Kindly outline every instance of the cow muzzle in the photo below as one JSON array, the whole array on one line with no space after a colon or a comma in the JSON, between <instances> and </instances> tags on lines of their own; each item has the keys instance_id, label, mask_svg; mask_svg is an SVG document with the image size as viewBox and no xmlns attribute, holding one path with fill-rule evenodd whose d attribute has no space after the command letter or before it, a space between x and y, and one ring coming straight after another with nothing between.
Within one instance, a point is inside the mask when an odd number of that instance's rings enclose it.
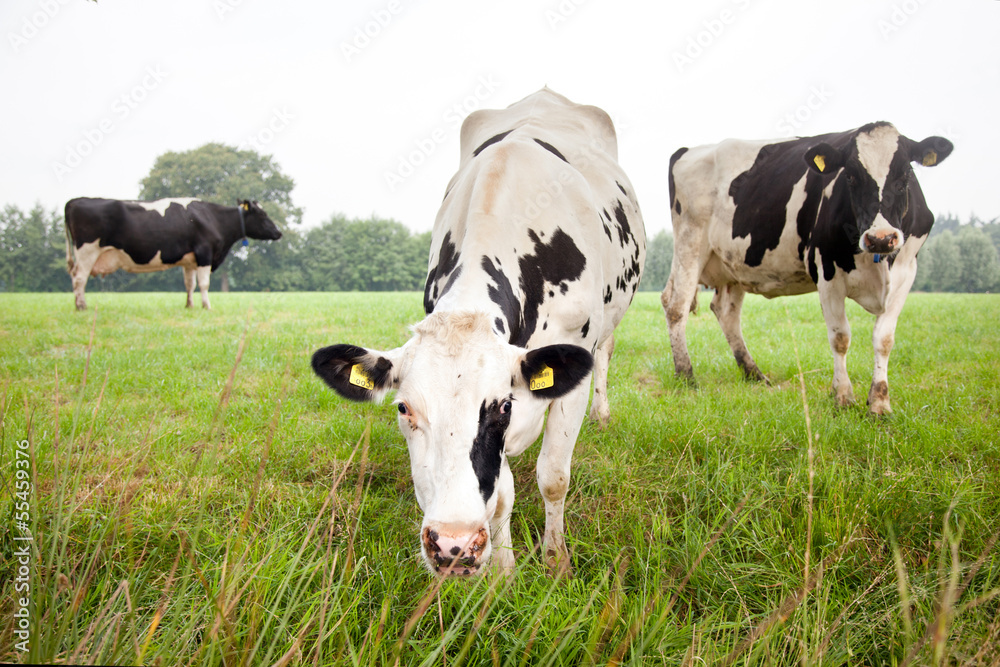
<instances>
[{"instance_id":1,"label":"cow muzzle","mask_svg":"<svg viewBox=\"0 0 1000 667\"><path fill-rule=\"evenodd\" d=\"M434 572L443 576L468 576L477 574L485 564L488 558L490 542L488 530L483 526L471 531L457 527L441 526L436 527L428 526L423 529L421 539L424 555L429 566Z\"/></svg>"},{"instance_id":2,"label":"cow muzzle","mask_svg":"<svg viewBox=\"0 0 1000 667\"><path fill-rule=\"evenodd\" d=\"M865 252L880 254L891 254L897 251L903 242L903 237L899 230L889 227L868 229L862 236L862 248Z\"/></svg>"}]
</instances>

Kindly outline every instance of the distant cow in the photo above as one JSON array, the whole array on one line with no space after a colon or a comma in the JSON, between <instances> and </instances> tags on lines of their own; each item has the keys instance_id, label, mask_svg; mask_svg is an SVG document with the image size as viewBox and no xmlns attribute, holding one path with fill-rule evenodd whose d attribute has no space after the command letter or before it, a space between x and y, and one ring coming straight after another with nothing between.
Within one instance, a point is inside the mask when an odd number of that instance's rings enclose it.
<instances>
[{"instance_id":1,"label":"distant cow","mask_svg":"<svg viewBox=\"0 0 1000 667\"><path fill-rule=\"evenodd\" d=\"M536 439L549 412L537 465L537 481L547 510L543 546L546 563L554 573L568 570L569 560L563 533L564 503L569 484L572 452L587 408L591 371L596 357L592 418L608 420L607 379L614 330L629 306L639 281L645 253L645 232L633 189L617 162L617 140L610 117L597 107L577 105L546 88L503 110L483 110L472 113L462 125L460 168L449 184L435 223L423 302L427 317L412 327L413 335L402 347L382 352L344 344L319 349L311 359L315 372L340 395L356 401L378 400L395 389L399 426L408 443L416 498L424 513L420 541L425 563L438 574L476 574L493 555L493 564L506 572L515 566L509 522L514 496L514 482L507 458L520 454Z\"/></svg>"},{"instance_id":2,"label":"distant cow","mask_svg":"<svg viewBox=\"0 0 1000 667\"><path fill-rule=\"evenodd\" d=\"M281 233L257 202L245 201L238 206L225 206L193 199L163 199L152 202L123 201L107 199L77 198L66 203L65 222L67 233L67 266L71 276L77 310L86 309L84 293L89 275L107 275L121 268L132 273L155 272L178 266L183 268L187 297L187 307L191 307L196 275L204 308L210 308L208 293L210 273L222 264L234 243L245 238L276 240L281 238Z\"/></svg>"},{"instance_id":3,"label":"distant cow","mask_svg":"<svg viewBox=\"0 0 1000 667\"><path fill-rule=\"evenodd\" d=\"M853 391L845 366L851 331L845 312L845 298L851 298L877 317L874 329L874 372L867 405L874 414L890 413L887 370L896 324L916 273L916 257L934 222L910 163L936 166L953 151L950 141L934 135L918 143L900 134L892 124L880 121L848 132L774 142L729 140L716 145L679 149L670 159L669 188L675 247L672 271L661 298L669 327L676 375L694 378L686 344L685 325L699 282L717 291L711 305L736 359L748 379L765 379L745 346L739 318L745 292L772 297L818 291L834 359L833 390L839 405L853 404Z\"/></svg>"}]
</instances>

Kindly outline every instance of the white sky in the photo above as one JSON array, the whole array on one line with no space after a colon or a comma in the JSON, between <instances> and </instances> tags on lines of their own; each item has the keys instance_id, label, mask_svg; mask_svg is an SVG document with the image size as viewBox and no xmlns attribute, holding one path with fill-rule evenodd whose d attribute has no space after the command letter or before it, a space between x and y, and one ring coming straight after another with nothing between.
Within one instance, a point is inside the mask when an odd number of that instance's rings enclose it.
<instances>
[{"instance_id":1,"label":"white sky","mask_svg":"<svg viewBox=\"0 0 1000 667\"><path fill-rule=\"evenodd\" d=\"M635 186L649 235L669 227L666 160L679 147L715 142L727 137L766 138L846 130L874 120L889 120L913 140L940 133L956 143L954 154L936 169L916 167L932 211L990 219L1000 215L996 165L1000 154L1000 3L995 0L714 0L703 2L616 0L557 0L492 2L448 0L394 0L315 2L264 0L99 0L4 0L0 6L0 204L59 208L76 195L133 199L158 154L188 150L214 140L270 153L296 184L292 200L305 209L305 224L312 227L334 214L393 217L418 232L430 229L446 185L457 166L459 120L474 108L502 108L546 85L578 102L604 107L618 125L620 161Z\"/></svg>"}]
</instances>

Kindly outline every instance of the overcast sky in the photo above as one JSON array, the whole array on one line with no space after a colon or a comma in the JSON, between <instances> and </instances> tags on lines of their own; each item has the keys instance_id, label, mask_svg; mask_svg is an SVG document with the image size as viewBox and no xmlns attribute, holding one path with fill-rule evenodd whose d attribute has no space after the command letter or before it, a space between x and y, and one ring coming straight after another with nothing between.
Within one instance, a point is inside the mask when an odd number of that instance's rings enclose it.
<instances>
[{"instance_id":1,"label":"overcast sky","mask_svg":"<svg viewBox=\"0 0 1000 667\"><path fill-rule=\"evenodd\" d=\"M133 199L158 155L218 141L272 155L294 182L293 201L305 209L305 225L314 226L338 212L350 217L391 216L417 232L430 229L447 183L457 166L460 119L476 108L503 108L545 85L575 101L603 107L617 123L621 163L636 189L649 235L668 227L667 158L679 147L716 142L727 137L772 138L845 130L876 120L889 120L913 140L939 133L955 142L955 153L937 168L915 167L932 210L988 219L1000 216L1000 190L995 183L1000 147L1000 1L988 0L843 0L835 3L798 0L715 0L700 2L617 0L560 0L485 2L450 0L396 0L313 2L266 0L3 0L0 10L3 39L0 49L0 205L59 207L77 195Z\"/></svg>"}]
</instances>

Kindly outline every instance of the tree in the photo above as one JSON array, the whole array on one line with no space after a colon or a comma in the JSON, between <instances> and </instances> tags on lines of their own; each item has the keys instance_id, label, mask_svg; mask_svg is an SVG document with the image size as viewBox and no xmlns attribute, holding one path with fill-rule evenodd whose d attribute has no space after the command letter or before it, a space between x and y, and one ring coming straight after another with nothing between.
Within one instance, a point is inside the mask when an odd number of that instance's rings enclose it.
<instances>
[{"instance_id":1,"label":"tree","mask_svg":"<svg viewBox=\"0 0 1000 667\"><path fill-rule=\"evenodd\" d=\"M292 203L291 192L294 187L294 180L283 174L271 155L263 156L252 150L244 150L218 143L210 143L186 152L167 152L157 158L148 176L141 181L140 200L152 200L169 197L193 197L225 205L233 205L244 199L257 200L283 233L281 241L251 243L246 250L237 249L219 270L224 284L229 280L234 288L248 290L278 289L285 290L302 288L302 275L294 253L300 243L299 234L290 226L301 223L302 210Z\"/></svg>"},{"instance_id":2,"label":"tree","mask_svg":"<svg viewBox=\"0 0 1000 667\"><path fill-rule=\"evenodd\" d=\"M927 290L950 292L958 291L961 278L960 250L951 231L947 231L928 240L920 254L920 260L928 263L926 279L921 281L921 285ZM925 255L930 255L930 259L925 261ZM918 279L921 271L918 263Z\"/></svg>"},{"instance_id":3,"label":"tree","mask_svg":"<svg viewBox=\"0 0 1000 667\"><path fill-rule=\"evenodd\" d=\"M990 239L980 228L971 226L963 226L957 235L956 242L961 260L959 266L958 291L978 293L991 291L1000 286L1000 259L998 259L997 251Z\"/></svg>"},{"instance_id":4,"label":"tree","mask_svg":"<svg viewBox=\"0 0 1000 667\"><path fill-rule=\"evenodd\" d=\"M39 203L32 210L26 213L11 205L6 206L0 214L0 291L25 292L47 292L68 290L71 286L66 260L66 238L62 215L57 211L46 212Z\"/></svg>"},{"instance_id":5,"label":"tree","mask_svg":"<svg viewBox=\"0 0 1000 667\"><path fill-rule=\"evenodd\" d=\"M366 220L349 220L341 215L334 215L324 224L307 232L305 243L309 250L302 258L302 268L309 289L325 291L409 291L422 289L427 269L427 263L430 247L430 232L413 236L406 227L397 221L374 218Z\"/></svg>"},{"instance_id":6,"label":"tree","mask_svg":"<svg viewBox=\"0 0 1000 667\"><path fill-rule=\"evenodd\" d=\"M645 265L642 279L639 287L639 291L661 291L665 285L670 273L674 247L673 235L662 229L652 239L647 246Z\"/></svg>"}]
</instances>

